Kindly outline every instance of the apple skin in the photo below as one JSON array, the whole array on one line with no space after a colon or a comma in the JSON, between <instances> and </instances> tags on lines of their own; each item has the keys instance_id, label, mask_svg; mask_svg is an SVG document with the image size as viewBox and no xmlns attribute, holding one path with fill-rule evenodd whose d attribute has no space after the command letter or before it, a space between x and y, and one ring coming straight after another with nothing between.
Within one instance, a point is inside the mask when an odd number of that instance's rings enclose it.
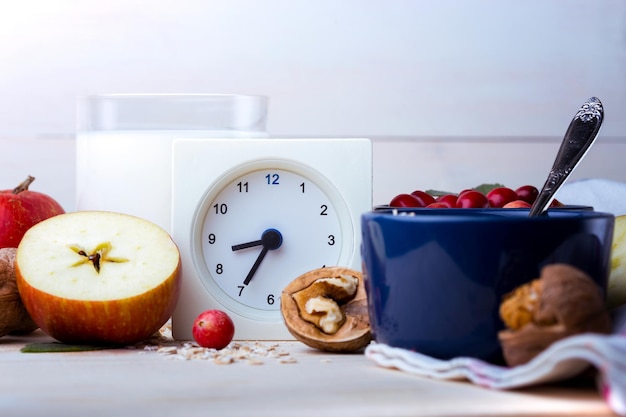
<instances>
[{"instance_id":1,"label":"apple skin","mask_svg":"<svg viewBox=\"0 0 626 417\"><path fill-rule=\"evenodd\" d=\"M23 236L30 227L46 219L65 212L61 205L48 195L34 191L28 190L28 186L34 181L34 177L29 176L24 182L14 189L0 191L0 248L14 247L18 246Z\"/></svg>"},{"instance_id":2,"label":"apple skin","mask_svg":"<svg viewBox=\"0 0 626 417\"><path fill-rule=\"evenodd\" d=\"M69 344L124 345L134 344L147 339L160 329L170 317L176 305L180 289L180 263L178 269L162 284L146 293L120 300L93 301L66 299L39 290L29 285L23 277L19 269L19 265L16 265L16 277L21 298L33 321L46 333L59 341Z\"/></svg>"},{"instance_id":3,"label":"apple skin","mask_svg":"<svg viewBox=\"0 0 626 417\"><path fill-rule=\"evenodd\" d=\"M203 311L194 321L192 332L194 340L202 347L220 350L226 347L233 339L235 330L233 321L225 312L215 309Z\"/></svg>"}]
</instances>

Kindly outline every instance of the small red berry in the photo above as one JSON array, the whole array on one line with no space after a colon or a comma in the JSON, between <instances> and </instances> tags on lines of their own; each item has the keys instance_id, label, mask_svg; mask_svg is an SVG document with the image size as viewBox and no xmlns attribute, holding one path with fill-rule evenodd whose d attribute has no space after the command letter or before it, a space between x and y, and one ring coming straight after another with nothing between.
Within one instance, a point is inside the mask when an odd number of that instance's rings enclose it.
<instances>
[{"instance_id":1,"label":"small red berry","mask_svg":"<svg viewBox=\"0 0 626 417\"><path fill-rule=\"evenodd\" d=\"M487 198L483 193L476 191L467 191L460 195L457 200L456 205L457 208L485 208L489 207L489 202Z\"/></svg>"},{"instance_id":2,"label":"small red berry","mask_svg":"<svg viewBox=\"0 0 626 417\"><path fill-rule=\"evenodd\" d=\"M422 204L423 208L435 202L435 198L429 194L425 192L420 190L416 190L411 193L411 195L418 199Z\"/></svg>"},{"instance_id":3,"label":"small red berry","mask_svg":"<svg viewBox=\"0 0 626 417\"><path fill-rule=\"evenodd\" d=\"M443 203L439 202L435 202L430 204L425 208L451 208L450 205Z\"/></svg>"},{"instance_id":4,"label":"small red berry","mask_svg":"<svg viewBox=\"0 0 626 417\"><path fill-rule=\"evenodd\" d=\"M234 323L227 313L220 310L206 310L199 315L195 320L193 324L192 333L194 339L200 346L219 350L224 348L231 342L235 332Z\"/></svg>"},{"instance_id":5,"label":"small red berry","mask_svg":"<svg viewBox=\"0 0 626 417\"><path fill-rule=\"evenodd\" d=\"M416 197L410 194L399 194L392 199L389 204L390 207L424 207L421 201Z\"/></svg>"},{"instance_id":6,"label":"small red berry","mask_svg":"<svg viewBox=\"0 0 626 417\"><path fill-rule=\"evenodd\" d=\"M509 188L505 187L497 187L488 192L486 196L489 202L490 207L498 208L502 207L508 203L519 199L518 194L513 190Z\"/></svg>"},{"instance_id":7,"label":"small red berry","mask_svg":"<svg viewBox=\"0 0 626 417\"><path fill-rule=\"evenodd\" d=\"M453 194L447 194L437 198L436 201L438 203L444 204L449 208L456 208L457 196Z\"/></svg>"},{"instance_id":8,"label":"small red berry","mask_svg":"<svg viewBox=\"0 0 626 417\"><path fill-rule=\"evenodd\" d=\"M539 193L538 189L531 185L525 185L516 189L515 191L519 199L527 202L532 205L536 199Z\"/></svg>"}]
</instances>

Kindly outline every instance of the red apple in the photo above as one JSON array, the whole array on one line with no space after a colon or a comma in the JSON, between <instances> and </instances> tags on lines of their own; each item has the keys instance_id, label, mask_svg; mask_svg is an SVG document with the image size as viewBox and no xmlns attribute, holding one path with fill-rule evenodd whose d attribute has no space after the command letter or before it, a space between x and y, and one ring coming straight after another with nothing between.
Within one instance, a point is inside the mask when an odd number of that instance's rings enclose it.
<instances>
[{"instance_id":1,"label":"red apple","mask_svg":"<svg viewBox=\"0 0 626 417\"><path fill-rule=\"evenodd\" d=\"M28 190L28 186L36 179L30 175L25 181L12 190L4 190L0 191L0 248L14 247L18 246L24 234L29 228L43 220L64 213L64 210L60 204L46 194Z\"/></svg>"},{"instance_id":2,"label":"red apple","mask_svg":"<svg viewBox=\"0 0 626 417\"><path fill-rule=\"evenodd\" d=\"M220 350L227 346L232 340L235 330L233 321L226 313L220 310L213 309L204 311L195 319L192 330L192 334L194 339L200 346Z\"/></svg>"},{"instance_id":3,"label":"red apple","mask_svg":"<svg viewBox=\"0 0 626 417\"><path fill-rule=\"evenodd\" d=\"M168 321L177 301L180 287L180 252L167 232L151 222L130 215L100 211L82 211L59 215L40 222L27 231L17 249L15 264L18 289L23 302L32 319L42 330L61 342L101 345L128 345L147 339Z\"/></svg>"},{"instance_id":4,"label":"red apple","mask_svg":"<svg viewBox=\"0 0 626 417\"><path fill-rule=\"evenodd\" d=\"M503 208L530 208L531 204L523 200L514 200L504 205Z\"/></svg>"}]
</instances>

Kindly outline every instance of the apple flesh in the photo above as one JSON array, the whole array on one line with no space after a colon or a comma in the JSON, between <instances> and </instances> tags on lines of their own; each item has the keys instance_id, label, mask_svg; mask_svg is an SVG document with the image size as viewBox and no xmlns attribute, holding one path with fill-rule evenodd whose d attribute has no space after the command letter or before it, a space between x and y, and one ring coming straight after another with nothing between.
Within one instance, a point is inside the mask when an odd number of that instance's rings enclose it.
<instances>
[{"instance_id":1,"label":"apple flesh","mask_svg":"<svg viewBox=\"0 0 626 417\"><path fill-rule=\"evenodd\" d=\"M59 215L40 222L27 231L17 249L16 260L16 280L21 298L32 319L42 330L61 342L101 345L128 345L147 339L169 320L177 301L180 288L180 253L169 234L158 226L141 218L119 213L99 211L83 211Z\"/></svg>"},{"instance_id":2,"label":"apple flesh","mask_svg":"<svg viewBox=\"0 0 626 417\"><path fill-rule=\"evenodd\" d=\"M16 248L19 244L26 231L35 224L41 221L65 212L61 205L48 195L27 189L36 178L29 176L25 181L13 189L0 191L0 248Z\"/></svg>"},{"instance_id":3,"label":"apple flesh","mask_svg":"<svg viewBox=\"0 0 626 417\"><path fill-rule=\"evenodd\" d=\"M233 339L235 330L233 321L226 313L220 310L215 309L202 312L194 321L192 331L193 339L201 346L207 348L211 348L219 350L225 348Z\"/></svg>"}]
</instances>

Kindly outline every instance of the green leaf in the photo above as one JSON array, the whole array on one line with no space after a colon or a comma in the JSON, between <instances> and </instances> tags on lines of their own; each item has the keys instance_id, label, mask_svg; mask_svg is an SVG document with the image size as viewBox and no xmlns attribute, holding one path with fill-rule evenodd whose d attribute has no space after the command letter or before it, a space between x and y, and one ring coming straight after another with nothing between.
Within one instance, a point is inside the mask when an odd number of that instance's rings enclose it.
<instances>
[{"instance_id":1,"label":"green leaf","mask_svg":"<svg viewBox=\"0 0 626 417\"><path fill-rule=\"evenodd\" d=\"M482 193L485 195L489 193L492 189L501 187L505 187L504 185L497 183L490 184L486 183L473 188L473 189Z\"/></svg>"},{"instance_id":2,"label":"green leaf","mask_svg":"<svg viewBox=\"0 0 626 417\"><path fill-rule=\"evenodd\" d=\"M449 194L453 194L456 195L456 193L445 191L429 189L425 191L428 194L434 197L437 197Z\"/></svg>"},{"instance_id":3,"label":"green leaf","mask_svg":"<svg viewBox=\"0 0 626 417\"><path fill-rule=\"evenodd\" d=\"M39 353L62 352L71 352L92 351L99 350L114 349L114 347L108 346L83 345L81 344L66 344L58 342L41 342L39 343L32 343L26 345L19 350L23 353Z\"/></svg>"}]
</instances>

